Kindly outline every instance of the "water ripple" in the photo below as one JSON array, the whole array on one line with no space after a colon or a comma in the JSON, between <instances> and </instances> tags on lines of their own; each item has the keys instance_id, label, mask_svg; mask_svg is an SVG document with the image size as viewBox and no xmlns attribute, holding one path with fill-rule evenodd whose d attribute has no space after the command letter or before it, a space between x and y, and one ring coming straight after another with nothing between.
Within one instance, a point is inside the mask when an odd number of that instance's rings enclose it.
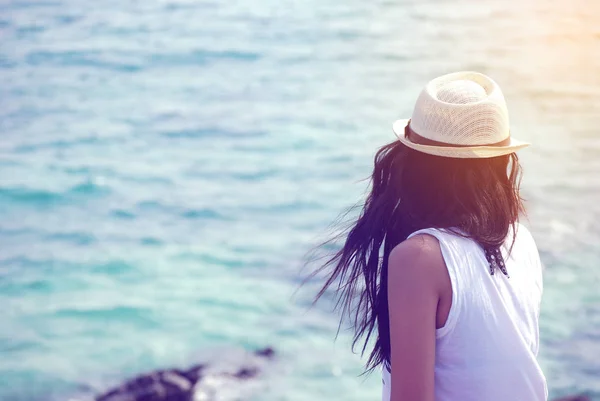
<instances>
[{"instance_id":1,"label":"water ripple","mask_svg":"<svg viewBox=\"0 0 600 401\"><path fill-rule=\"evenodd\" d=\"M52 65L62 67L85 67L93 69L106 69L119 72L139 72L143 67L139 64L130 63L116 60L112 61L105 60L100 53L89 51L57 51L53 52L47 51L38 51L27 54L25 59L26 63L32 66Z\"/></svg>"},{"instance_id":2,"label":"water ripple","mask_svg":"<svg viewBox=\"0 0 600 401\"><path fill-rule=\"evenodd\" d=\"M169 66L204 65L215 61L224 62L237 62L244 63L257 61L261 59L262 55L254 52L228 50L224 51L195 50L190 52L182 53L175 53L153 54L147 57L147 62L151 65L156 67Z\"/></svg>"},{"instance_id":3,"label":"water ripple","mask_svg":"<svg viewBox=\"0 0 600 401\"><path fill-rule=\"evenodd\" d=\"M212 209L193 209L187 210L181 213L181 217L188 219L202 219L200 220L215 219L222 220L227 219L223 215L219 213Z\"/></svg>"},{"instance_id":4,"label":"water ripple","mask_svg":"<svg viewBox=\"0 0 600 401\"><path fill-rule=\"evenodd\" d=\"M39 205L56 203L62 200L63 198L60 193L50 192L52 191L37 190L25 188L0 188L0 202L12 202L18 204L30 204Z\"/></svg>"}]
</instances>

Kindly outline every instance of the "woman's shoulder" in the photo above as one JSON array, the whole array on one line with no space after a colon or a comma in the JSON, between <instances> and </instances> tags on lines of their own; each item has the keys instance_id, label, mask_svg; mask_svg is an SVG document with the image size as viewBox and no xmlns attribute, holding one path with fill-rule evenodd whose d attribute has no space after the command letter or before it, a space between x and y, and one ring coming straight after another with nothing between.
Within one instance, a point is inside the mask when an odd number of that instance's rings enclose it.
<instances>
[{"instance_id":1,"label":"woman's shoulder","mask_svg":"<svg viewBox=\"0 0 600 401\"><path fill-rule=\"evenodd\" d=\"M401 260L407 257L414 259L435 259L435 256L441 256L441 249L439 237L432 229L428 229L424 230L420 230L408 236L408 238L394 247L390 253L390 259Z\"/></svg>"},{"instance_id":2,"label":"woman's shoulder","mask_svg":"<svg viewBox=\"0 0 600 401\"><path fill-rule=\"evenodd\" d=\"M425 232L413 236L395 246L390 253L388 261L388 277L391 282L408 280L412 282L419 281L426 282L438 289L444 288L447 280L447 270L439 241L436 237Z\"/></svg>"},{"instance_id":3,"label":"woman's shoulder","mask_svg":"<svg viewBox=\"0 0 600 401\"><path fill-rule=\"evenodd\" d=\"M421 229L414 232L408 236L407 241L417 238L421 238L423 241L437 244L437 246L441 246L442 250L452 248L463 247L471 245L471 241L469 235L460 229L458 228L424 228L426 229Z\"/></svg>"}]
</instances>

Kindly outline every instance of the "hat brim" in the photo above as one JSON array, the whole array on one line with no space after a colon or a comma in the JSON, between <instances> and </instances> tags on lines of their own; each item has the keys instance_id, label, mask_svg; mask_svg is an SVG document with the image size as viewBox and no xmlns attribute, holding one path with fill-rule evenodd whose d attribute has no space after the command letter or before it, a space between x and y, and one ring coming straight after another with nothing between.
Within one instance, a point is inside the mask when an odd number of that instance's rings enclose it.
<instances>
[{"instance_id":1,"label":"hat brim","mask_svg":"<svg viewBox=\"0 0 600 401\"><path fill-rule=\"evenodd\" d=\"M401 119L393 123L393 131L400 141L406 146L420 152L432 155L451 158L490 158L510 154L529 146L529 143L520 141L512 138L509 144L502 146L472 146L468 147L464 146L456 147L450 146L437 146L418 144L411 141L405 136L405 129L411 119Z\"/></svg>"}]
</instances>

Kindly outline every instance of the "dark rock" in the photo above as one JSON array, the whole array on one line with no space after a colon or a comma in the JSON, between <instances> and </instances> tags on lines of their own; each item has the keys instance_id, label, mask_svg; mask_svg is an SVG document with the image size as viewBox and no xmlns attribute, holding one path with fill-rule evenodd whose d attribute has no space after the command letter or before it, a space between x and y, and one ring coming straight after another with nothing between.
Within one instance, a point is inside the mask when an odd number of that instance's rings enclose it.
<instances>
[{"instance_id":1,"label":"dark rock","mask_svg":"<svg viewBox=\"0 0 600 401\"><path fill-rule=\"evenodd\" d=\"M255 351L255 355L267 358L267 359L271 359L274 357L275 353L274 349L270 347L266 347L266 348L259 350Z\"/></svg>"},{"instance_id":2,"label":"dark rock","mask_svg":"<svg viewBox=\"0 0 600 401\"><path fill-rule=\"evenodd\" d=\"M588 396L581 394L580 395L568 396L552 400L554 401L593 401Z\"/></svg>"},{"instance_id":3,"label":"dark rock","mask_svg":"<svg viewBox=\"0 0 600 401\"><path fill-rule=\"evenodd\" d=\"M194 383L179 371L174 369L170 370L157 371L149 374L139 376L126 382L118 388L109 391L97 397L95 401L190 401Z\"/></svg>"},{"instance_id":4,"label":"dark rock","mask_svg":"<svg viewBox=\"0 0 600 401\"><path fill-rule=\"evenodd\" d=\"M194 384L199 380L201 379L203 372L206 368L207 366L204 364L197 364L185 371L180 372L184 376Z\"/></svg>"},{"instance_id":5,"label":"dark rock","mask_svg":"<svg viewBox=\"0 0 600 401\"><path fill-rule=\"evenodd\" d=\"M244 367L246 368L241 368L238 372L234 374L234 378L235 377L239 379L244 380L256 377L259 373L259 369L255 367L249 367L251 368Z\"/></svg>"},{"instance_id":6,"label":"dark rock","mask_svg":"<svg viewBox=\"0 0 600 401\"><path fill-rule=\"evenodd\" d=\"M214 377L228 378L240 381L245 381L256 377L262 372L258 366L243 366L232 372L222 371L210 372L208 364L197 364L186 370L172 369L157 371L135 377L116 388L110 390L96 397L94 401L192 401L196 384L201 388L204 384L204 378L208 379ZM271 360L275 354L274 348L268 347L263 349L255 351L254 355Z\"/></svg>"}]
</instances>

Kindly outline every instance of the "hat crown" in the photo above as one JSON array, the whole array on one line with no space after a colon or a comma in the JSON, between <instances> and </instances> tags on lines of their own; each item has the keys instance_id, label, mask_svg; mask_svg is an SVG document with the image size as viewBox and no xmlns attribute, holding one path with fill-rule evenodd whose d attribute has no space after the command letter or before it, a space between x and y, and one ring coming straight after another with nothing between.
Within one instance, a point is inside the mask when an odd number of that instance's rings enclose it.
<instances>
[{"instance_id":1,"label":"hat crown","mask_svg":"<svg viewBox=\"0 0 600 401\"><path fill-rule=\"evenodd\" d=\"M465 146L471 146L490 145L502 142L509 137L509 119L505 99L498 85L490 78L482 74L474 72L459 72L439 77L429 82L421 93L415 105L410 124L411 130L417 134L427 139L452 145Z\"/></svg>"}]
</instances>

